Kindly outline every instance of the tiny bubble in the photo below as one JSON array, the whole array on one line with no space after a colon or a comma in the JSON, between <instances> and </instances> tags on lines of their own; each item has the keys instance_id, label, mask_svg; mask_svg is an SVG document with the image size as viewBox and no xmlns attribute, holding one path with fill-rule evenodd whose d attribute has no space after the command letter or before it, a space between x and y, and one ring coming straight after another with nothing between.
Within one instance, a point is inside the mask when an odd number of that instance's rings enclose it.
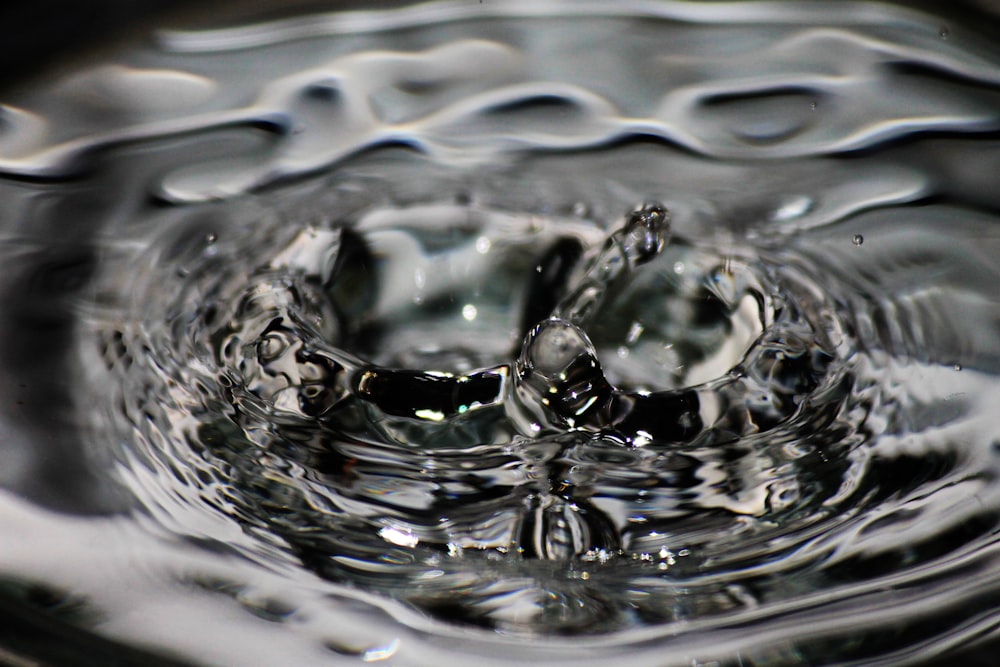
<instances>
[{"instance_id":1,"label":"tiny bubble","mask_svg":"<svg viewBox=\"0 0 1000 667\"><path fill-rule=\"evenodd\" d=\"M813 101L811 102L810 103L810 109L814 111L817 109L817 102Z\"/></svg>"},{"instance_id":2,"label":"tiny bubble","mask_svg":"<svg viewBox=\"0 0 1000 667\"><path fill-rule=\"evenodd\" d=\"M959 363L955 363L953 367L955 371L961 371L962 369L962 365Z\"/></svg>"},{"instance_id":3,"label":"tiny bubble","mask_svg":"<svg viewBox=\"0 0 1000 667\"><path fill-rule=\"evenodd\" d=\"M862 245L864 241L864 237L862 235L858 234L853 237L852 241L855 246L860 246Z\"/></svg>"},{"instance_id":4,"label":"tiny bubble","mask_svg":"<svg viewBox=\"0 0 1000 667\"><path fill-rule=\"evenodd\" d=\"M218 235L213 232L206 235L205 240L207 244L211 245L215 243L218 239Z\"/></svg>"},{"instance_id":5,"label":"tiny bubble","mask_svg":"<svg viewBox=\"0 0 1000 667\"><path fill-rule=\"evenodd\" d=\"M950 30L946 26L942 26L939 31L938 35L941 40L947 40L950 35Z\"/></svg>"}]
</instances>

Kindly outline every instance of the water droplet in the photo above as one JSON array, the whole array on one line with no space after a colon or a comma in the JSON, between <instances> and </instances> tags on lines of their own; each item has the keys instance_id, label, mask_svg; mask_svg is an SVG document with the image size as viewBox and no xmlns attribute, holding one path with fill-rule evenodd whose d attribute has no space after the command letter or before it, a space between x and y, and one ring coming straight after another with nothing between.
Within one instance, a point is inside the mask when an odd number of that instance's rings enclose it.
<instances>
[{"instance_id":1,"label":"water droplet","mask_svg":"<svg viewBox=\"0 0 1000 667\"><path fill-rule=\"evenodd\" d=\"M598 311L608 292L640 266L649 262L663 250L670 238L670 214L666 209L656 204L647 204L630 213L623 227L610 235L601 251L590 264L585 274L577 280L569 295L553 310L553 316L573 323L578 326L586 326L588 322Z\"/></svg>"},{"instance_id":2,"label":"water droplet","mask_svg":"<svg viewBox=\"0 0 1000 667\"><path fill-rule=\"evenodd\" d=\"M864 241L864 237L860 234L855 234L852 240L852 243L856 246L860 246L862 245Z\"/></svg>"},{"instance_id":3,"label":"water droplet","mask_svg":"<svg viewBox=\"0 0 1000 667\"><path fill-rule=\"evenodd\" d=\"M658 254L666 244L670 228L670 218L668 212L659 205L647 204L630 215L623 231L623 237L621 243L623 251L635 266L647 262Z\"/></svg>"},{"instance_id":4,"label":"water droplet","mask_svg":"<svg viewBox=\"0 0 1000 667\"><path fill-rule=\"evenodd\" d=\"M517 363L516 384L520 404L547 422L565 427L587 422L596 413L605 407L611 396L612 389L605 378L592 343L583 331L570 322L558 319L549 319L536 326L528 335Z\"/></svg>"}]
</instances>

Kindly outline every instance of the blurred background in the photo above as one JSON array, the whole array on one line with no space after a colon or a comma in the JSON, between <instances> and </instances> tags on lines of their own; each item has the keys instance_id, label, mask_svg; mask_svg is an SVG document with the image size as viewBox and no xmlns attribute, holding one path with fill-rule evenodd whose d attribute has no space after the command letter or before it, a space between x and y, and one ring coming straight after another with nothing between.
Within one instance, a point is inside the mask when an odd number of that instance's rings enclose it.
<instances>
[{"instance_id":1,"label":"blurred background","mask_svg":"<svg viewBox=\"0 0 1000 667\"><path fill-rule=\"evenodd\" d=\"M139 39L159 22L188 25L219 25L244 17L270 18L317 10L383 7L416 3L397 0L216 0L209 2L190 0L91 0L87 2L74 2L70 0L7 0L0 4L0 86L15 84L35 76L43 68L56 67L61 60L79 58L81 54L100 53L120 40ZM894 4L937 12L942 12L989 36L1000 38L1000 0L911 0ZM863 0L831 0L849 6ZM504 0L483 0L501 4ZM709 3L722 0L702 0Z\"/></svg>"}]
</instances>

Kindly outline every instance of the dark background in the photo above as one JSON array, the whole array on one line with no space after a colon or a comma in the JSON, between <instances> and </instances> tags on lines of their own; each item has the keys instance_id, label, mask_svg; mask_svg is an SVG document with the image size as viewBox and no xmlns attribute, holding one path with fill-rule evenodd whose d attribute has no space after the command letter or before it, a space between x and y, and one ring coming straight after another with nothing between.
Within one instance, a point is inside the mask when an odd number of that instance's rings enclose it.
<instances>
[{"instance_id":1,"label":"dark background","mask_svg":"<svg viewBox=\"0 0 1000 667\"><path fill-rule=\"evenodd\" d=\"M98 49L114 40L139 33L147 23L166 12L197 4L191 0L89 0L78 2L54 0L6 0L0 4L0 85L7 85L28 79L44 68L50 67L63 58L70 58L81 51Z\"/></svg>"}]
</instances>

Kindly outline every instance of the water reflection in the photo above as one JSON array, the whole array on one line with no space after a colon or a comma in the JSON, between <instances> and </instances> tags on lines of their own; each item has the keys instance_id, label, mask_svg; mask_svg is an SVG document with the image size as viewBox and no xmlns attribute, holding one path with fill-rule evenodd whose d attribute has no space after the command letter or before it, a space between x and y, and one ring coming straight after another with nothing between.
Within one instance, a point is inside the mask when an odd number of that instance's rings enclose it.
<instances>
[{"instance_id":1,"label":"water reflection","mask_svg":"<svg viewBox=\"0 0 1000 667\"><path fill-rule=\"evenodd\" d=\"M27 634L61 632L79 652L142 659L107 639L206 664L396 662L400 664L593 663L626 657L630 663L811 664L836 657L903 662L986 637L996 625L998 507L996 421L998 355L995 244L999 68L995 46L963 25L884 5L632 3L437 3L391 10L328 14L207 31L163 31L152 41L9 97L0 115L0 243L2 503L0 566L5 613ZM637 203L654 200L671 210L673 238L658 257L616 281L617 246L604 240ZM66 657L33 641L4 639L11 653L57 662Z\"/></svg>"}]
</instances>

